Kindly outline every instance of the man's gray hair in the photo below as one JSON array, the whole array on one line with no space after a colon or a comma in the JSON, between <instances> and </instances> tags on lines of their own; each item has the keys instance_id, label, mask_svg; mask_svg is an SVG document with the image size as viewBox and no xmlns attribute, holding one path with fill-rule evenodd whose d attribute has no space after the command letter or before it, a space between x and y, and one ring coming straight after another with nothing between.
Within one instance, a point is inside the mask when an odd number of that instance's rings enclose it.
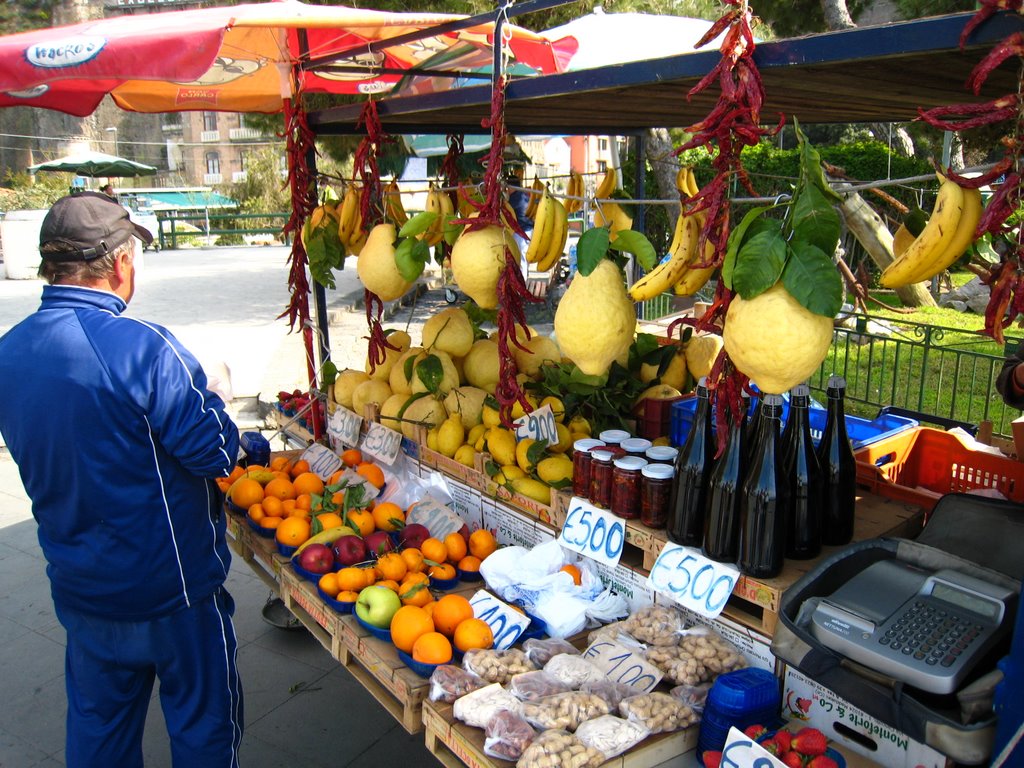
<instances>
[{"instance_id":1,"label":"man's gray hair","mask_svg":"<svg viewBox=\"0 0 1024 768\"><path fill-rule=\"evenodd\" d=\"M48 243L40 247L40 252L43 256L37 275L52 285L59 284L90 284L98 280L103 280L113 275L116 259L122 254L129 255L134 253L134 238L130 238L108 254L89 260L57 261L45 258L45 254L62 252L62 246L57 243Z\"/></svg>"}]
</instances>

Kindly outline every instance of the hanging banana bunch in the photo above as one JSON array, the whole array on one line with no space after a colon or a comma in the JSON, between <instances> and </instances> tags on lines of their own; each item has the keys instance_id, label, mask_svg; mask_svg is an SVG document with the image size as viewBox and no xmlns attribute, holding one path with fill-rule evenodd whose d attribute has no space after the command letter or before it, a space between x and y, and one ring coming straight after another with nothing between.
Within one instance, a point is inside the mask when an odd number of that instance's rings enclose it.
<instances>
[{"instance_id":1,"label":"hanging banana bunch","mask_svg":"<svg viewBox=\"0 0 1024 768\"><path fill-rule=\"evenodd\" d=\"M384 187L383 191L385 206L386 218L390 220L399 230L408 220L408 216L404 208L401 198L401 192L397 180L393 177L390 183Z\"/></svg>"},{"instance_id":2,"label":"hanging banana bunch","mask_svg":"<svg viewBox=\"0 0 1024 768\"><path fill-rule=\"evenodd\" d=\"M593 222L593 227L601 227L608 225L610 232L610 241L614 242L619 231L628 230L632 228L632 218L619 203L611 202L600 202L608 199L618 190L618 171L614 168L609 168L599 184L595 194L596 201Z\"/></svg>"},{"instance_id":3,"label":"hanging banana bunch","mask_svg":"<svg viewBox=\"0 0 1024 768\"><path fill-rule=\"evenodd\" d=\"M545 184L535 177L533 182L531 191L527 192L528 198L527 207L525 213L526 217L532 220L535 219L540 199L546 188Z\"/></svg>"},{"instance_id":4,"label":"hanging banana bunch","mask_svg":"<svg viewBox=\"0 0 1024 768\"><path fill-rule=\"evenodd\" d=\"M583 198L585 194L584 181L582 175L575 171L571 171L567 185L566 192L566 199L563 205L569 215L573 214L581 210L583 206Z\"/></svg>"},{"instance_id":5,"label":"hanging banana bunch","mask_svg":"<svg viewBox=\"0 0 1024 768\"><path fill-rule=\"evenodd\" d=\"M562 254L567 240L568 230L568 213L561 201L551 196L545 187L538 204L533 232L525 257L528 263L537 265L537 271L547 272Z\"/></svg>"},{"instance_id":6,"label":"hanging banana bunch","mask_svg":"<svg viewBox=\"0 0 1024 768\"><path fill-rule=\"evenodd\" d=\"M437 213L436 217L425 231L416 236L424 241L431 247L438 245L443 239L447 220L454 215L454 207L450 197L447 193L439 189L435 184L431 183L428 190L425 207L426 212Z\"/></svg>"}]
</instances>

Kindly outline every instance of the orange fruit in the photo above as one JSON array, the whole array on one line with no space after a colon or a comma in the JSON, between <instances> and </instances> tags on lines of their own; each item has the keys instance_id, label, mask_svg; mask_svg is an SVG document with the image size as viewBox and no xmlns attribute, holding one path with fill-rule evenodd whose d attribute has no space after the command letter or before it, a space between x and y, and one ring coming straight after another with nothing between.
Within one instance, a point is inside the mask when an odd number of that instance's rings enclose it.
<instances>
[{"instance_id":1,"label":"orange fruit","mask_svg":"<svg viewBox=\"0 0 1024 768\"><path fill-rule=\"evenodd\" d=\"M405 515L402 509L397 505L391 502L382 502L374 507L372 515L377 529L390 532L399 530L404 525Z\"/></svg>"},{"instance_id":2,"label":"orange fruit","mask_svg":"<svg viewBox=\"0 0 1024 768\"><path fill-rule=\"evenodd\" d=\"M339 593L340 589L337 572L328 572L320 577L318 584L319 588L326 594L333 598Z\"/></svg>"},{"instance_id":3,"label":"orange fruit","mask_svg":"<svg viewBox=\"0 0 1024 768\"><path fill-rule=\"evenodd\" d=\"M225 494L229 491L231 483L227 478L216 478L215 481L221 493Z\"/></svg>"},{"instance_id":4,"label":"orange fruit","mask_svg":"<svg viewBox=\"0 0 1024 768\"><path fill-rule=\"evenodd\" d=\"M347 514L348 520L357 528L357 532L362 536L367 536L375 531L375 524L373 514L367 510L361 509L350 510Z\"/></svg>"},{"instance_id":5,"label":"orange fruit","mask_svg":"<svg viewBox=\"0 0 1024 768\"><path fill-rule=\"evenodd\" d=\"M433 602L434 598L427 584L416 582L404 581L398 590L398 594L403 604L421 607Z\"/></svg>"},{"instance_id":6,"label":"orange fruit","mask_svg":"<svg viewBox=\"0 0 1024 768\"><path fill-rule=\"evenodd\" d=\"M338 490L333 493L331 497L332 503L339 507L342 505L344 498L344 490Z\"/></svg>"},{"instance_id":7,"label":"orange fruit","mask_svg":"<svg viewBox=\"0 0 1024 768\"><path fill-rule=\"evenodd\" d=\"M358 592L349 590L342 590L334 598L340 602L355 602L358 598Z\"/></svg>"},{"instance_id":8,"label":"orange fruit","mask_svg":"<svg viewBox=\"0 0 1024 768\"><path fill-rule=\"evenodd\" d=\"M423 541L420 548L424 558L438 564L447 561L447 548L443 541L435 538L431 537Z\"/></svg>"},{"instance_id":9,"label":"orange fruit","mask_svg":"<svg viewBox=\"0 0 1024 768\"><path fill-rule=\"evenodd\" d=\"M290 469L290 474L292 478L295 478L302 474L310 471L310 465L306 460L300 459L293 463Z\"/></svg>"},{"instance_id":10,"label":"orange fruit","mask_svg":"<svg viewBox=\"0 0 1024 768\"><path fill-rule=\"evenodd\" d=\"M374 567L366 567L360 569L364 574L365 586L374 586L377 582L378 576Z\"/></svg>"},{"instance_id":11,"label":"orange fruit","mask_svg":"<svg viewBox=\"0 0 1024 768\"><path fill-rule=\"evenodd\" d=\"M390 579L383 579L385 580L376 581L373 586L385 587L391 590L396 593L399 593L401 588L398 582L394 580Z\"/></svg>"},{"instance_id":12,"label":"orange fruit","mask_svg":"<svg viewBox=\"0 0 1024 768\"><path fill-rule=\"evenodd\" d=\"M309 494L299 494L295 500L295 504L296 508L306 511L312 511L312 496Z\"/></svg>"},{"instance_id":13,"label":"orange fruit","mask_svg":"<svg viewBox=\"0 0 1024 768\"><path fill-rule=\"evenodd\" d=\"M250 506L247 511L247 516L254 522L258 523L267 515L264 507L261 503L257 503Z\"/></svg>"},{"instance_id":14,"label":"orange fruit","mask_svg":"<svg viewBox=\"0 0 1024 768\"><path fill-rule=\"evenodd\" d=\"M447 552L447 560L453 562L457 562L467 555L467 544L465 539L457 531L449 534L444 538L444 542Z\"/></svg>"},{"instance_id":15,"label":"orange fruit","mask_svg":"<svg viewBox=\"0 0 1024 768\"><path fill-rule=\"evenodd\" d=\"M444 563L429 567L429 573L430 577L441 580L448 580L456 578L457 574L454 566L449 563Z\"/></svg>"},{"instance_id":16,"label":"orange fruit","mask_svg":"<svg viewBox=\"0 0 1024 768\"><path fill-rule=\"evenodd\" d=\"M261 465L255 464L248 464L243 470L243 474L253 474L257 472L262 472L268 470L268 468Z\"/></svg>"},{"instance_id":17,"label":"orange fruit","mask_svg":"<svg viewBox=\"0 0 1024 768\"><path fill-rule=\"evenodd\" d=\"M326 484L328 486L333 486L339 483L346 469L342 468L333 473L328 480Z\"/></svg>"},{"instance_id":18,"label":"orange fruit","mask_svg":"<svg viewBox=\"0 0 1024 768\"><path fill-rule=\"evenodd\" d=\"M343 524L342 518L337 513L329 512L316 515L316 517L324 530L342 526Z\"/></svg>"},{"instance_id":19,"label":"orange fruit","mask_svg":"<svg viewBox=\"0 0 1024 768\"><path fill-rule=\"evenodd\" d=\"M276 530L276 539L281 545L297 547L306 541L310 536L310 525L308 521L299 517L288 517L279 524Z\"/></svg>"},{"instance_id":20,"label":"orange fruit","mask_svg":"<svg viewBox=\"0 0 1024 768\"><path fill-rule=\"evenodd\" d=\"M408 568L402 556L396 552L389 552L378 558L376 566L380 574L386 579L392 579L396 581L401 581L407 574Z\"/></svg>"},{"instance_id":21,"label":"orange fruit","mask_svg":"<svg viewBox=\"0 0 1024 768\"><path fill-rule=\"evenodd\" d=\"M257 481L247 478L241 478L233 483L230 489L230 499L238 508L247 509L254 504L262 502L265 494L264 488Z\"/></svg>"},{"instance_id":22,"label":"orange fruit","mask_svg":"<svg viewBox=\"0 0 1024 768\"><path fill-rule=\"evenodd\" d=\"M471 534L469 542L469 549L471 554L483 561L499 547L493 534L489 531L485 529L479 529Z\"/></svg>"},{"instance_id":23,"label":"orange fruit","mask_svg":"<svg viewBox=\"0 0 1024 768\"><path fill-rule=\"evenodd\" d=\"M473 649L488 649L492 647L494 642L493 633L489 625L483 620L476 618L469 618L459 623L455 631L453 641L456 649L464 652Z\"/></svg>"},{"instance_id":24,"label":"orange fruit","mask_svg":"<svg viewBox=\"0 0 1024 768\"><path fill-rule=\"evenodd\" d=\"M363 462L363 455L359 449L352 448L344 451L340 456L346 467L354 467Z\"/></svg>"},{"instance_id":25,"label":"orange fruit","mask_svg":"<svg viewBox=\"0 0 1024 768\"><path fill-rule=\"evenodd\" d=\"M420 573L425 569L424 558L421 551L416 548L408 548L402 550L400 554L406 563L407 571L411 573Z\"/></svg>"},{"instance_id":26,"label":"orange fruit","mask_svg":"<svg viewBox=\"0 0 1024 768\"><path fill-rule=\"evenodd\" d=\"M430 664L445 664L451 661L453 654L451 643L447 637L437 632L427 632L416 639L412 648L412 658L418 662Z\"/></svg>"},{"instance_id":27,"label":"orange fruit","mask_svg":"<svg viewBox=\"0 0 1024 768\"><path fill-rule=\"evenodd\" d=\"M471 573L479 572L481 562L479 558L471 555L467 555L458 562L458 569L464 572Z\"/></svg>"},{"instance_id":28,"label":"orange fruit","mask_svg":"<svg viewBox=\"0 0 1024 768\"><path fill-rule=\"evenodd\" d=\"M343 568L337 572L337 579L340 590L358 592L366 586L366 578L365 569L352 566Z\"/></svg>"},{"instance_id":29,"label":"orange fruit","mask_svg":"<svg viewBox=\"0 0 1024 768\"><path fill-rule=\"evenodd\" d=\"M288 499L293 501L297 495L295 487L291 481L283 478L276 478L268 483L264 488L265 495L275 496L282 500Z\"/></svg>"},{"instance_id":30,"label":"orange fruit","mask_svg":"<svg viewBox=\"0 0 1024 768\"><path fill-rule=\"evenodd\" d=\"M296 510L296 499L286 499L281 501L282 509L282 516L288 516Z\"/></svg>"},{"instance_id":31,"label":"orange fruit","mask_svg":"<svg viewBox=\"0 0 1024 768\"><path fill-rule=\"evenodd\" d=\"M265 497L262 503L264 512L268 515L283 517L284 515L283 501L275 496Z\"/></svg>"},{"instance_id":32,"label":"orange fruit","mask_svg":"<svg viewBox=\"0 0 1024 768\"><path fill-rule=\"evenodd\" d=\"M245 473L245 469L239 465L235 465L235 466L229 474L226 479L231 483L240 478Z\"/></svg>"},{"instance_id":33,"label":"orange fruit","mask_svg":"<svg viewBox=\"0 0 1024 768\"><path fill-rule=\"evenodd\" d=\"M468 599L461 595L450 594L444 596L438 601L433 611L433 618L436 630L449 637L453 635L459 623L474 616L472 607Z\"/></svg>"},{"instance_id":34,"label":"orange fruit","mask_svg":"<svg viewBox=\"0 0 1024 768\"><path fill-rule=\"evenodd\" d=\"M411 653L415 641L424 634L435 631L431 617L422 608L410 605L406 605L399 609L392 618L390 627L392 642L397 648L407 653Z\"/></svg>"},{"instance_id":35,"label":"orange fruit","mask_svg":"<svg viewBox=\"0 0 1024 768\"><path fill-rule=\"evenodd\" d=\"M370 462L362 462L355 467L358 474L365 478L378 489L382 488L385 484L385 477L383 472L380 467Z\"/></svg>"},{"instance_id":36,"label":"orange fruit","mask_svg":"<svg viewBox=\"0 0 1024 768\"><path fill-rule=\"evenodd\" d=\"M271 461L269 467L272 471L288 471L291 465L291 461L288 457L282 456L276 456Z\"/></svg>"},{"instance_id":37,"label":"orange fruit","mask_svg":"<svg viewBox=\"0 0 1024 768\"><path fill-rule=\"evenodd\" d=\"M433 613L433 609L436 607L437 603L435 600L431 600L431 601L422 606L421 606L426 613L432 617Z\"/></svg>"},{"instance_id":38,"label":"orange fruit","mask_svg":"<svg viewBox=\"0 0 1024 768\"><path fill-rule=\"evenodd\" d=\"M290 481L291 479L288 472L282 471L274 471L272 473L273 479L281 479Z\"/></svg>"},{"instance_id":39,"label":"orange fruit","mask_svg":"<svg viewBox=\"0 0 1024 768\"><path fill-rule=\"evenodd\" d=\"M283 518L274 516L264 516L259 523L260 526L265 529L276 529L283 522Z\"/></svg>"},{"instance_id":40,"label":"orange fruit","mask_svg":"<svg viewBox=\"0 0 1024 768\"><path fill-rule=\"evenodd\" d=\"M576 566L571 564L567 564L558 570L568 573L572 577L574 584L578 586L581 585L581 574L580 569Z\"/></svg>"},{"instance_id":41,"label":"orange fruit","mask_svg":"<svg viewBox=\"0 0 1024 768\"><path fill-rule=\"evenodd\" d=\"M304 472L295 477L292 481L297 494L321 495L324 490L324 484L320 477L312 472Z\"/></svg>"}]
</instances>

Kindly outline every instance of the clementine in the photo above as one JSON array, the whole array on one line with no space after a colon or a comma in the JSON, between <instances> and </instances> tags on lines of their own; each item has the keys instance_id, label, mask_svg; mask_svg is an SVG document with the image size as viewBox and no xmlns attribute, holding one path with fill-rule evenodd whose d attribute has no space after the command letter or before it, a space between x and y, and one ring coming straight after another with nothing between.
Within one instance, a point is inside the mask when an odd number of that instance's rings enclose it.
<instances>
[{"instance_id":1,"label":"clementine","mask_svg":"<svg viewBox=\"0 0 1024 768\"><path fill-rule=\"evenodd\" d=\"M295 477L292 482L298 494L322 495L324 489L324 483L320 477L312 472L304 472Z\"/></svg>"},{"instance_id":2,"label":"clementine","mask_svg":"<svg viewBox=\"0 0 1024 768\"><path fill-rule=\"evenodd\" d=\"M307 460L297 459L291 466L289 471L292 478L295 478L302 474L310 471L310 466Z\"/></svg>"},{"instance_id":3,"label":"clementine","mask_svg":"<svg viewBox=\"0 0 1024 768\"><path fill-rule=\"evenodd\" d=\"M268 497L265 497L262 503L263 509L267 515L283 517L284 515L284 511L283 502L275 496Z\"/></svg>"},{"instance_id":4,"label":"clementine","mask_svg":"<svg viewBox=\"0 0 1024 768\"><path fill-rule=\"evenodd\" d=\"M239 465L235 465L232 470L229 474L226 479L232 483L236 480L240 478L245 473L245 469Z\"/></svg>"},{"instance_id":5,"label":"clementine","mask_svg":"<svg viewBox=\"0 0 1024 768\"><path fill-rule=\"evenodd\" d=\"M434 598L427 584L416 582L410 582L406 581L401 584L398 590L398 594L403 604L422 607L429 603L433 602Z\"/></svg>"},{"instance_id":6,"label":"clementine","mask_svg":"<svg viewBox=\"0 0 1024 768\"><path fill-rule=\"evenodd\" d=\"M354 567L345 567L337 572L338 585L340 590L358 592L367 586L366 581L365 569Z\"/></svg>"},{"instance_id":7,"label":"clementine","mask_svg":"<svg viewBox=\"0 0 1024 768\"><path fill-rule=\"evenodd\" d=\"M412 647L412 658L419 662L429 664L445 664L451 661L453 654L451 643L447 637L437 632L428 632L417 638Z\"/></svg>"},{"instance_id":8,"label":"clementine","mask_svg":"<svg viewBox=\"0 0 1024 768\"><path fill-rule=\"evenodd\" d=\"M433 618L437 631L449 637L453 636L458 624L466 619L473 618L473 609L468 599L462 595L448 594L438 600L433 612Z\"/></svg>"},{"instance_id":9,"label":"clementine","mask_svg":"<svg viewBox=\"0 0 1024 768\"><path fill-rule=\"evenodd\" d=\"M326 594L333 598L340 592L340 586L338 582L338 577L336 572L329 572L322 575L318 582L319 588Z\"/></svg>"},{"instance_id":10,"label":"clementine","mask_svg":"<svg viewBox=\"0 0 1024 768\"><path fill-rule=\"evenodd\" d=\"M367 536L375 531L375 527L374 518L372 513L364 509L349 510L347 514L348 521L356 528L358 533L362 536Z\"/></svg>"},{"instance_id":11,"label":"clementine","mask_svg":"<svg viewBox=\"0 0 1024 768\"><path fill-rule=\"evenodd\" d=\"M300 545L306 541L310 536L310 525L308 521L299 517L288 517L279 524L276 530L276 540L282 545L295 547Z\"/></svg>"},{"instance_id":12,"label":"clementine","mask_svg":"<svg viewBox=\"0 0 1024 768\"><path fill-rule=\"evenodd\" d=\"M456 578L457 574L454 566L449 563L442 563L431 567L430 566L429 573L430 577L441 580L450 580Z\"/></svg>"},{"instance_id":13,"label":"clementine","mask_svg":"<svg viewBox=\"0 0 1024 768\"><path fill-rule=\"evenodd\" d=\"M272 471L289 471L291 464L291 459L285 456L276 456L271 461L269 467Z\"/></svg>"},{"instance_id":14,"label":"clementine","mask_svg":"<svg viewBox=\"0 0 1024 768\"><path fill-rule=\"evenodd\" d=\"M340 456L346 467L354 467L363 462L363 455L359 449L352 448L344 451Z\"/></svg>"},{"instance_id":15,"label":"clementine","mask_svg":"<svg viewBox=\"0 0 1024 768\"><path fill-rule=\"evenodd\" d=\"M357 473L364 477L369 482L379 489L385 485L385 477L383 472L380 467L370 462L363 462L356 466Z\"/></svg>"},{"instance_id":16,"label":"clementine","mask_svg":"<svg viewBox=\"0 0 1024 768\"><path fill-rule=\"evenodd\" d=\"M493 633L489 625L483 620L476 618L468 618L459 623L454 634L454 647L463 652L473 649L488 649L492 647L494 642Z\"/></svg>"},{"instance_id":17,"label":"clementine","mask_svg":"<svg viewBox=\"0 0 1024 768\"><path fill-rule=\"evenodd\" d=\"M247 516L254 522L259 523L266 515L266 511L264 507L261 503L257 503L250 506L247 511Z\"/></svg>"},{"instance_id":18,"label":"clementine","mask_svg":"<svg viewBox=\"0 0 1024 768\"><path fill-rule=\"evenodd\" d=\"M383 579L385 580L376 581L374 586L385 587L396 593L399 593L401 588L398 582L394 580L390 579Z\"/></svg>"},{"instance_id":19,"label":"clementine","mask_svg":"<svg viewBox=\"0 0 1024 768\"><path fill-rule=\"evenodd\" d=\"M399 530L404 525L405 515L402 509L397 505L391 502L382 502L374 507L373 512L373 516L377 530L390 532Z\"/></svg>"},{"instance_id":20,"label":"clementine","mask_svg":"<svg viewBox=\"0 0 1024 768\"><path fill-rule=\"evenodd\" d=\"M470 553L481 560L484 560L498 548L497 542L493 534L489 531L485 529L480 529L471 533L469 544Z\"/></svg>"},{"instance_id":21,"label":"clementine","mask_svg":"<svg viewBox=\"0 0 1024 768\"><path fill-rule=\"evenodd\" d=\"M358 591L342 590L334 598L340 602L356 602L358 598Z\"/></svg>"},{"instance_id":22,"label":"clementine","mask_svg":"<svg viewBox=\"0 0 1024 768\"><path fill-rule=\"evenodd\" d=\"M378 558L376 567L381 575L386 579L392 579L396 581L401 581L407 574L408 568L403 557L398 552L389 552Z\"/></svg>"},{"instance_id":23,"label":"clementine","mask_svg":"<svg viewBox=\"0 0 1024 768\"><path fill-rule=\"evenodd\" d=\"M265 495L275 496L282 500L288 499L294 500L297 495L295 487L291 481L283 478L276 478L268 483L264 488Z\"/></svg>"},{"instance_id":24,"label":"clementine","mask_svg":"<svg viewBox=\"0 0 1024 768\"><path fill-rule=\"evenodd\" d=\"M425 568L424 558L422 552L416 548L407 548L402 550L400 554L406 563L408 572L413 573L421 573Z\"/></svg>"},{"instance_id":25,"label":"clementine","mask_svg":"<svg viewBox=\"0 0 1024 768\"><path fill-rule=\"evenodd\" d=\"M458 569L467 573L475 573L479 572L481 563L480 559L472 555L467 555L458 562Z\"/></svg>"},{"instance_id":26,"label":"clementine","mask_svg":"<svg viewBox=\"0 0 1024 768\"><path fill-rule=\"evenodd\" d=\"M396 647L407 653L411 653L415 641L424 634L434 631L433 620L421 607L410 605L405 605L396 612L392 618L390 628L392 641Z\"/></svg>"},{"instance_id":27,"label":"clementine","mask_svg":"<svg viewBox=\"0 0 1024 768\"><path fill-rule=\"evenodd\" d=\"M322 529L327 530L333 528L342 526L344 524L341 517L337 513L331 512L327 512L316 515L317 520L319 521Z\"/></svg>"},{"instance_id":28,"label":"clementine","mask_svg":"<svg viewBox=\"0 0 1024 768\"><path fill-rule=\"evenodd\" d=\"M326 484L328 487L336 485L340 482L343 475L346 469L339 469L331 475Z\"/></svg>"},{"instance_id":29,"label":"clementine","mask_svg":"<svg viewBox=\"0 0 1024 768\"><path fill-rule=\"evenodd\" d=\"M447 552L447 560L453 562L457 562L467 555L467 544L465 539L457 531L449 534L445 537L444 542Z\"/></svg>"},{"instance_id":30,"label":"clementine","mask_svg":"<svg viewBox=\"0 0 1024 768\"><path fill-rule=\"evenodd\" d=\"M262 502L265 494L264 488L257 481L247 478L241 478L233 483L230 489L230 499L238 508L247 509L254 504Z\"/></svg>"},{"instance_id":31,"label":"clementine","mask_svg":"<svg viewBox=\"0 0 1024 768\"><path fill-rule=\"evenodd\" d=\"M441 540L431 537L422 542L420 549L425 559L437 564L444 563L447 559L447 547Z\"/></svg>"},{"instance_id":32,"label":"clementine","mask_svg":"<svg viewBox=\"0 0 1024 768\"><path fill-rule=\"evenodd\" d=\"M295 500L295 504L296 508L306 511L312 511L312 496L309 494L298 494Z\"/></svg>"},{"instance_id":33,"label":"clementine","mask_svg":"<svg viewBox=\"0 0 1024 768\"><path fill-rule=\"evenodd\" d=\"M259 523L262 528L275 530L283 522L283 518L274 516L269 516L269 515L262 518Z\"/></svg>"},{"instance_id":34,"label":"clementine","mask_svg":"<svg viewBox=\"0 0 1024 768\"><path fill-rule=\"evenodd\" d=\"M572 577L574 584L578 586L581 585L581 573L579 568L572 564L567 564L558 570L568 573Z\"/></svg>"},{"instance_id":35,"label":"clementine","mask_svg":"<svg viewBox=\"0 0 1024 768\"><path fill-rule=\"evenodd\" d=\"M437 601L432 600L421 606L425 612L432 617L433 613L433 609L437 606Z\"/></svg>"}]
</instances>

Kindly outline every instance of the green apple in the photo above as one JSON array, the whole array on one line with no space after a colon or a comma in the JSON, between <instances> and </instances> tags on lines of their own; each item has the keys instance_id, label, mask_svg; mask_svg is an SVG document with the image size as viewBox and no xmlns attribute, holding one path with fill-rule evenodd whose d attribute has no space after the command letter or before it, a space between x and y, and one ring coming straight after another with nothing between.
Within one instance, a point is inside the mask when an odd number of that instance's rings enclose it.
<instances>
[{"instance_id":1,"label":"green apple","mask_svg":"<svg viewBox=\"0 0 1024 768\"><path fill-rule=\"evenodd\" d=\"M396 593L387 587L371 586L361 590L355 605L355 610L359 618L368 624L383 629L389 629L392 618L402 605L400 599Z\"/></svg>"}]
</instances>

